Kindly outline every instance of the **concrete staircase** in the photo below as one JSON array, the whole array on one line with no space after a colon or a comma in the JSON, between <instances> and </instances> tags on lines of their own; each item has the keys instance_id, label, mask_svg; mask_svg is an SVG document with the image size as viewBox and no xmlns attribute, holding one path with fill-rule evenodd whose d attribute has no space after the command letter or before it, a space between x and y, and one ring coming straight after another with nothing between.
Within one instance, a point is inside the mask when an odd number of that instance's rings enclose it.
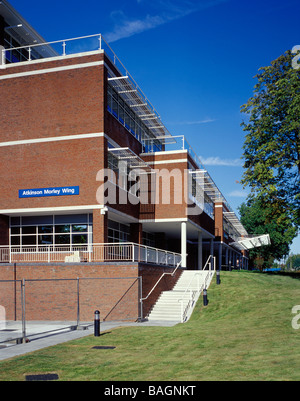
<instances>
[{"instance_id":1,"label":"concrete staircase","mask_svg":"<svg viewBox=\"0 0 300 401\"><path fill-rule=\"evenodd\" d=\"M162 292L156 303L153 307L148 316L149 321L157 320L181 322L182 320L182 308L184 311L191 302L186 320L189 318L201 292L196 292L203 287L209 272L207 271L200 271L184 270L172 291L166 291ZM191 296L191 291L193 292L194 300L190 302ZM181 299L183 303L183 309L181 303ZM210 285L210 281L206 284Z\"/></svg>"}]
</instances>

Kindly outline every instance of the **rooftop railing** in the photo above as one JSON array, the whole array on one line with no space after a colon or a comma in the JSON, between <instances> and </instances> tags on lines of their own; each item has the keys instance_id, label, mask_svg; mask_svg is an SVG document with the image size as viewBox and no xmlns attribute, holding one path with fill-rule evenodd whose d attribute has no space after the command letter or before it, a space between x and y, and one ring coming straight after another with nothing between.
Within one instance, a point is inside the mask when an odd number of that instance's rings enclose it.
<instances>
[{"instance_id":1,"label":"rooftop railing","mask_svg":"<svg viewBox=\"0 0 300 401\"><path fill-rule=\"evenodd\" d=\"M82 53L97 52L103 51L110 60L119 74L118 79L122 77L122 84L126 86L127 96L134 102L135 111L140 109L141 114L154 115L160 122L159 127L163 128L163 132L168 133L167 129L160 120L160 116L147 97L131 75L104 38L102 34L96 34L80 37L41 43L28 44L24 46L9 48L0 47L0 68L6 68L6 66L22 62L29 62L42 59L50 59L56 57L63 57L70 56ZM108 79L114 79L114 74L112 71L112 76ZM134 94L131 97L130 93Z\"/></svg>"}]
</instances>

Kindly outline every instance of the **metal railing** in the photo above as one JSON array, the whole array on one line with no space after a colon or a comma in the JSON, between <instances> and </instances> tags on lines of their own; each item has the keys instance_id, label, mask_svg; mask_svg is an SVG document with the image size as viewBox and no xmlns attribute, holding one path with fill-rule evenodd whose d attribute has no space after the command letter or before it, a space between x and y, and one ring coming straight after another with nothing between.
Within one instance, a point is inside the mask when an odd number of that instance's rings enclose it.
<instances>
[{"instance_id":1,"label":"metal railing","mask_svg":"<svg viewBox=\"0 0 300 401\"><path fill-rule=\"evenodd\" d=\"M142 277L94 277L90 278L80 277L67 279L33 279L11 280L0 280L0 305L4 311L0 316L0 343L25 341L31 337L48 335L52 332L57 333L68 330L75 330L93 325L94 310L101 310L101 321L140 321L142 306L138 302L142 289Z\"/></svg>"},{"instance_id":2,"label":"metal railing","mask_svg":"<svg viewBox=\"0 0 300 401\"><path fill-rule=\"evenodd\" d=\"M184 323L187 319L203 290L208 288L215 273L216 269L216 258L210 255L203 269L203 270L195 272L188 285L181 299L178 300L178 302L181 302L181 323ZM197 280L197 290L190 288L195 281L195 277ZM202 278L201 283L200 280L201 276ZM211 265L213 260L213 266Z\"/></svg>"},{"instance_id":3,"label":"metal railing","mask_svg":"<svg viewBox=\"0 0 300 401\"><path fill-rule=\"evenodd\" d=\"M60 56L64 56L78 53L91 51L102 50L102 43L103 39L101 34L94 34L96 35L91 35L68 39L59 40L55 41L38 43L22 46L2 49L2 60L6 60L11 63L16 63L24 61L32 61L38 59L50 58ZM22 53L22 59L18 58L18 54ZM53 52L48 52L50 48ZM68 52L67 50L67 46L69 46ZM12 57L14 53L16 57Z\"/></svg>"},{"instance_id":4,"label":"metal railing","mask_svg":"<svg viewBox=\"0 0 300 401\"><path fill-rule=\"evenodd\" d=\"M175 274L180 266L181 266L182 262L181 258L180 256L180 261L178 262L176 267L174 271L172 272L164 272L160 277L152 288L149 292L146 297L144 297L140 298L141 312L141 316L143 319L143 308L142 310L143 301L147 300L149 297L153 292L163 278L164 277L167 275L174 277Z\"/></svg>"},{"instance_id":5,"label":"metal railing","mask_svg":"<svg viewBox=\"0 0 300 401\"><path fill-rule=\"evenodd\" d=\"M33 246L0 246L0 263L51 263L62 262L66 263L83 262L113 262L118 261L131 262L142 262L168 266L176 266L181 260L181 255L177 253L151 247L134 243L103 243L105 244L65 245L49 245L43 246L39 245Z\"/></svg>"},{"instance_id":6,"label":"metal railing","mask_svg":"<svg viewBox=\"0 0 300 401\"><path fill-rule=\"evenodd\" d=\"M120 76L123 76L130 81L132 86L136 91L142 102L148 105L153 113L155 113L159 118L159 114L150 102L147 97L115 53L105 39L102 34L94 34L85 36L48 42L39 43L23 46L11 48L5 48L0 45L0 68L4 68L8 65L23 62L29 62L40 59L50 59L54 57L64 57L82 53L100 52L104 51L107 56L111 61L116 69L120 72ZM18 56L22 53L22 57Z\"/></svg>"}]
</instances>

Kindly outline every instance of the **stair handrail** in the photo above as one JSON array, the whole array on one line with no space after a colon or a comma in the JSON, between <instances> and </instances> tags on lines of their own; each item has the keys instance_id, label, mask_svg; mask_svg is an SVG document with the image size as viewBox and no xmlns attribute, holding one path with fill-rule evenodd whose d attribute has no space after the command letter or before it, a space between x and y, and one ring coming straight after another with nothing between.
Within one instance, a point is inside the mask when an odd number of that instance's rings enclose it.
<instances>
[{"instance_id":1,"label":"stair handrail","mask_svg":"<svg viewBox=\"0 0 300 401\"><path fill-rule=\"evenodd\" d=\"M194 300L196 298L195 295L198 294L200 295L204 288L206 288L207 284L207 280L209 276L212 271L211 266L211 261L209 260L213 259L213 267L214 267L212 276L214 274L216 267L216 258L212 255L210 255L203 269L199 271L195 272L195 273L192 277L184 293L180 299L178 299L178 302L181 302L181 322L183 323L188 310L189 309L191 304ZM205 271L207 267L209 265L209 269L204 281L201 286L201 288L199 288L199 281L197 290L192 291L190 288L191 284L196 276L201 274L201 272ZM183 302L186 295L186 294L189 290L190 294L190 298L188 303L184 311L183 310Z\"/></svg>"},{"instance_id":2,"label":"stair handrail","mask_svg":"<svg viewBox=\"0 0 300 401\"><path fill-rule=\"evenodd\" d=\"M182 260L180 260L177 264L177 265L174 271L171 273L164 272L153 287L150 291L146 297L140 299L141 302L147 299L149 299L148 298L154 290L165 275L169 275L174 276L177 270L182 263Z\"/></svg>"},{"instance_id":3,"label":"stair handrail","mask_svg":"<svg viewBox=\"0 0 300 401\"><path fill-rule=\"evenodd\" d=\"M187 291L188 291L191 284L193 280L196 275L200 275L200 271L201 272L205 271L207 266L209 265L209 271L211 271L211 263L209 262L211 258L213 258L215 262L215 257L214 257L211 255L210 255L203 269L195 272L195 273L192 277L183 295L181 299L183 299ZM198 290L199 292L199 287ZM215 263L214 264L215 266Z\"/></svg>"}]
</instances>

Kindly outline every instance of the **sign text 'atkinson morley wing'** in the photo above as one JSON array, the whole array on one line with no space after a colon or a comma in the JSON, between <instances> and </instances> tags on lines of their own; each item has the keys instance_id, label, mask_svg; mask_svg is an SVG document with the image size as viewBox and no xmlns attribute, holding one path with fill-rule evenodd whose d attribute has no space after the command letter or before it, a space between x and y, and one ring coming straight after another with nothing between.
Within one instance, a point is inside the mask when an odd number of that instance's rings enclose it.
<instances>
[{"instance_id":1,"label":"sign text 'atkinson morley wing'","mask_svg":"<svg viewBox=\"0 0 300 401\"><path fill-rule=\"evenodd\" d=\"M52 187L48 188L30 189L25 189L19 190L19 198L26 198L41 197L62 196L68 196L79 195L79 186L67 186L65 187Z\"/></svg>"}]
</instances>

